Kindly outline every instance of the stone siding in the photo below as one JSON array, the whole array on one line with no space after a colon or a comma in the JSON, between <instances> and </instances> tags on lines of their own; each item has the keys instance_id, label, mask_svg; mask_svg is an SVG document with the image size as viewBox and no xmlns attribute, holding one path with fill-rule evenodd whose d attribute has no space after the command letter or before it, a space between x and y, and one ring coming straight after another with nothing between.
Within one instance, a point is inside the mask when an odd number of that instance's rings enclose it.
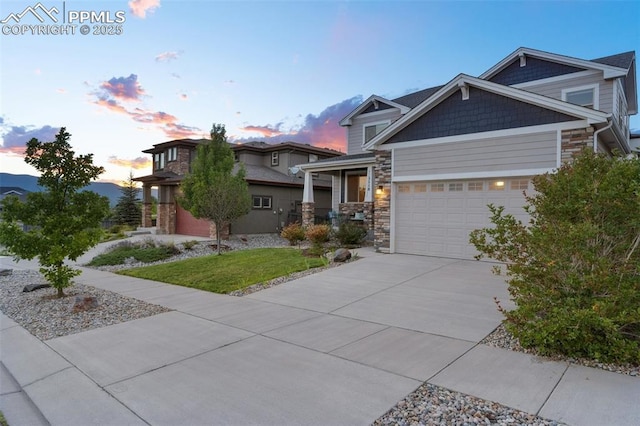
<instances>
[{"instance_id":1,"label":"stone siding","mask_svg":"<svg viewBox=\"0 0 640 426\"><path fill-rule=\"evenodd\" d=\"M176 212L175 203L162 203L158 205L156 233L159 234L175 234Z\"/></svg>"},{"instance_id":2,"label":"stone siding","mask_svg":"<svg viewBox=\"0 0 640 426\"><path fill-rule=\"evenodd\" d=\"M382 187L384 194L375 194L373 221L374 227L374 246L377 251L387 253L390 251L390 220L391 180L391 151L375 151L376 163L374 169L374 193L377 192L378 187Z\"/></svg>"},{"instance_id":3,"label":"stone siding","mask_svg":"<svg viewBox=\"0 0 640 426\"><path fill-rule=\"evenodd\" d=\"M307 227L315 223L315 203L303 202L301 206L302 210L302 226Z\"/></svg>"},{"instance_id":4,"label":"stone siding","mask_svg":"<svg viewBox=\"0 0 640 426\"><path fill-rule=\"evenodd\" d=\"M594 142L593 138L594 130L591 126L590 128L568 130L562 131L561 138L561 159L562 163L569 162L584 148L587 147L593 148Z\"/></svg>"},{"instance_id":5,"label":"stone siding","mask_svg":"<svg viewBox=\"0 0 640 426\"><path fill-rule=\"evenodd\" d=\"M368 230L373 230L374 226L374 203L370 202L364 202L360 203L339 203L339 212L342 218L346 220L353 219L354 215L359 212L364 213L364 220L360 221L354 221L357 223L361 223Z\"/></svg>"}]
</instances>

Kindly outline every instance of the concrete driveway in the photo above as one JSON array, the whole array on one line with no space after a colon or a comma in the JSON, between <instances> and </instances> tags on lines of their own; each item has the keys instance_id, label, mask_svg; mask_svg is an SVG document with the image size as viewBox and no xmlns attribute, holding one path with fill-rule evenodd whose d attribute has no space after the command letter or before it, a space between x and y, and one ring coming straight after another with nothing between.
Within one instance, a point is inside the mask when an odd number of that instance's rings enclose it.
<instances>
[{"instance_id":1,"label":"concrete driveway","mask_svg":"<svg viewBox=\"0 0 640 426\"><path fill-rule=\"evenodd\" d=\"M191 424L295 424L340 425L369 424L425 381L572 424L623 424L640 419L640 412L633 400L640 389L640 380L574 367L562 362L543 361L530 356L477 344L494 329L502 319L492 299L509 300L504 280L491 274L489 263L402 255L381 255L365 249L358 261L239 298L89 270L78 281L171 308L176 311L41 342L2 315L2 363L16 383L12 398L20 393L52 424L145 424L162 425ZM604 402L598 410L571 397L572 392L596 384L588 396ZM584 380L585 375L598 378L599 382ZM33 369L34 358L40 367Z\"/></svg>"}]
</instances>

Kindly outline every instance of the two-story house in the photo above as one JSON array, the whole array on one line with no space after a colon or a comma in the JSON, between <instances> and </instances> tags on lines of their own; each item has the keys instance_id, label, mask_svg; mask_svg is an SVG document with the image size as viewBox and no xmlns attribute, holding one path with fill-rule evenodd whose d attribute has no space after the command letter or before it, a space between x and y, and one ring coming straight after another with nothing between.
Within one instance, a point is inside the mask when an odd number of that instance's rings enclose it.
<instances>
[{"instance_id":1,"label":"two-story house","mask_svg":"<svg viewBox=\"0 0 640 426\"><path fill-rule=\"evenodd\" d=\"M374 234L374 245L380 251L471 259L477 251L468 242L470 230L490 225L487 203L505 206L507 212L525 220L523 191L532 191L531 177L553 171L586 146L598 152L630 154L633 146L638 147L637 140L630 137L629 116L638 113L635 51L591 60L585 60L521 47L478 77L460 74L444 85L423 90L393 100L373 95L342 119L340 124L346 128L348 143L347 155L300 166L305 173L329 173L333 175L332 209L348 215L364 214L365 223ZM303 203L303 224L313 216L315 192L306 187Z\"/></svg>"},{"instance_id":2,"label":"two-story house","mask_svg":"<svg viewBox=\"0 0 640 426\"><path fill-rule=\"evenodd\" d=\"M238 234L277 233L288 223L301 220L304 180L305 176L292 166L301 163L311 163L342 155L342 152L291 142L271 145L263 142L252 142L244 144L230 144L238 163L244 165L252 201L252 207L249 213L232 223L228 232ZM152 188L157 188L158 198L156 229L157 234L181 234L207 237L215 234L209 221L195 218L176 202L180 192L180 184L185 174L190 171L190 166L196 154L197 146L208 140L180 139L157 144L142 152L153 155L153 174L133 179L143 183L143 227L152 227ZM326 216L331 207L331 175L314 174L310 176L309 185L313 187L318 201L318 208L315 215Z\"/></svg>"}]
</instances>

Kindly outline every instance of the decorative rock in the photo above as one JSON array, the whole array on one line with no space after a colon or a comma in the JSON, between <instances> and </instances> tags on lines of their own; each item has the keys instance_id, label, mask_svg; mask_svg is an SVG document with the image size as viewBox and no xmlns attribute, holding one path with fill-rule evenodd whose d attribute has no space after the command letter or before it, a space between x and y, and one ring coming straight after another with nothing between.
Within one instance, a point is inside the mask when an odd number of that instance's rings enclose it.
<instances>
[{"instance_id":1,"label":"decorative rock","mask_svg":"<svg viewBox=\"0 0 640 426\"><path fill-rule=\"evenodd\" d=\"M12 269L0 269L0 276L8 276L12 274Z\"/></svg>"},{"instance_id":2,"label":"decorative rock","mask_svg":"<svg viewBox=\"0 0 640 426\"><path fill-rule=\"evenodd\" d=\"M85 295L76 295L71 309L72 313L76 313L92 309L97 308L98 304L97 300L95 296Z\"/></svg>"},{"instance_id":3,"label":"decorative rock","mask_svg":"<svg viewBox=\"0 0 640 426\"><path fill-rule=\"evenodd\" d=\"M350 259L352 256L350 251L346 249L342 248L335 250L333 261L336 262L344 262Z\"/></svg>"},{"instance_id":4,"label":"decorative rock","mask_svg":"<svg viewBox=\"0 0 640 426\"><path fill-rule=\"evenodd\" d=\"M50 284L31 284L24 286L23 291L24 292L31 292L40 289L47 288L51 287Z\"/></svg>"}]
</instances>

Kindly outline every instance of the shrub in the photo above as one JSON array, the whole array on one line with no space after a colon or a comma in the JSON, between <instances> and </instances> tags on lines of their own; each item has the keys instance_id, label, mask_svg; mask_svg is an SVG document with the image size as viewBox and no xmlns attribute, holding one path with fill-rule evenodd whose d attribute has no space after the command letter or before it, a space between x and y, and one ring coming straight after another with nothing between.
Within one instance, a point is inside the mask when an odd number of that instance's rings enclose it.
<instances>
[{"instance_id":1,"label":"shrub","mask_svg":"<svg viewBox=\"0 0 640 426\"><path fill-rule=\"evenodd\" d=\"M318 224L316 225L312 225L307 228L305 234L306 238L315 246L321 245L329 240L331 233L331 227L326 224Z\"/></svg>"},{"instance_id":2,"label":"shrub","mask_svg":"<svg viewBox=\"0 0 640 426\"><path fill-rule=\"evenodd\" d=\"M585 149L571 164L564 165L555 173L534 177L535 195L526 196L526 211L532 216L527 226L508 214L503 214L503 208L489 205L495 227L476 230L471 233L470 240L481 253L478 257L486 256L505 263L509 291L516 305L513 311L502 311L506 318L505 325L525 347L536 347L541 354L559 353L574 357L586 357L605 362L621 362L640 363L640 214L640 159L608 158Z\"/></svg>"},{"instance_id":3,"label":"shrub","mask_svg":"<svg viewBox=\"0 0 640 426\"><path fill-rule=\"evenodd\" d=\"M173 243L161 243L157 244L151 239L147 239L137 243L133 243L129 241L124 241L114 245L106 252L93 258L87 265L94 266L116 265L125 263L126 259L133 258L140 262L148 263L166 259L180 252Z\"/></svg>"},{"instance_id":4,"label":"shrub","mask_svg":"<svg viewBox=\"0 0 640 426\"><path fill-rule=\"evenodd\" d=\"M340 244L344 246L357 246L361 244L365 237L367 232L366 229L359 225L347 222L340 225L335 235Z\"/></svg>"},{"instance_id":5,"label":"shrub","mask_svg":"<svg viewBox=\"0 0 640 426\"><path fill-rule=\"evenodd\" d=\"M289 241L289 244L292 246L299 243L305 239L305 231L299 223L295 222L290 224L283 228L281 233L281 237Z\"/></svg>"},{"instance_id":6,"label":"shrub","mask_svg":"<svg viewBox=\"0 0 640 426\"><path fill-rule=\"evenodd\" d=\"M182 245L185 250L190 250L198 244L198 241L194 240L183 241Z\"/></svg>"}]
</instances>

